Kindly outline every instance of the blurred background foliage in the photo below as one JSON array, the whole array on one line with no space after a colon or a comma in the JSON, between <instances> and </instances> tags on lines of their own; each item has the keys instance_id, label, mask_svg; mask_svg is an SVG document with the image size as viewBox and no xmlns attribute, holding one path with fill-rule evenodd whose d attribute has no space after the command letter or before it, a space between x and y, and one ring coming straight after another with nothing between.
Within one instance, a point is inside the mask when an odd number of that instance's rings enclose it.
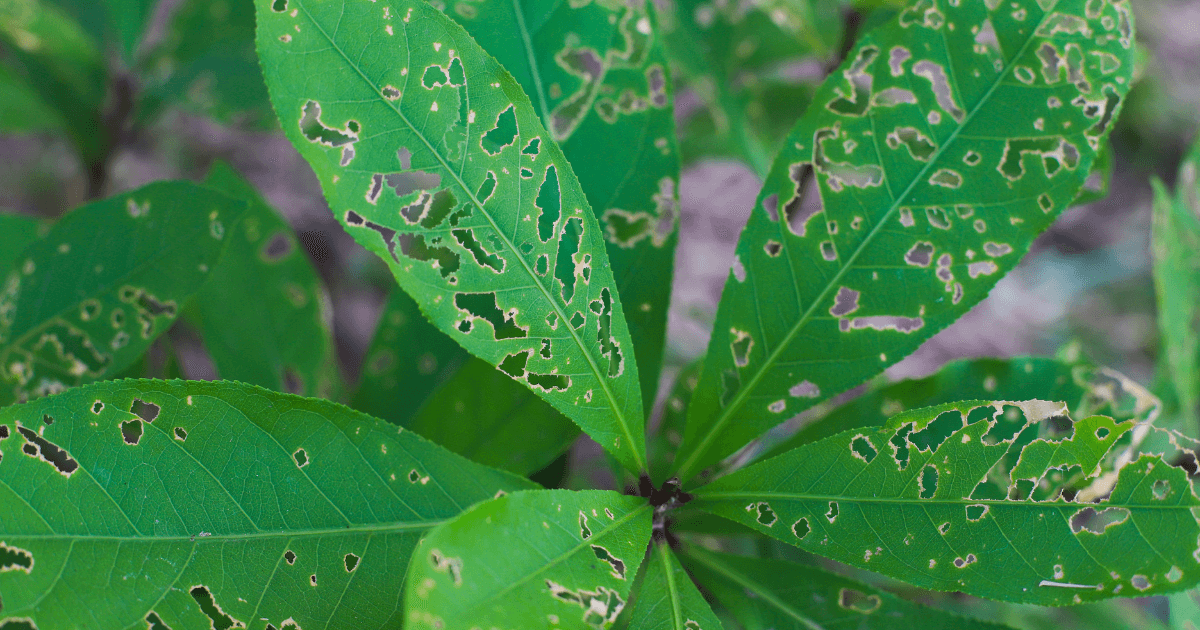
<instances>
[{"instance_id":1,"label":"blurred background foliage","mask_svg":"<svg viewBox=\"0 0 1200 630\"><path fill-rule=\"evenodd\" d=\"M50 220L89 200L109 196L161 179L203 179L218 160L229 163L286 221L323 282L340 380L325 391L350 403L394 282L382 263L346 236L328 209L311 171L276 127L253 47L254 10L252 0L0 0L0 209ZM888 372L887 380L924 377L957 358L1055 355L1070 343L1098 365L1109 366L1144 384L1165 402L1159 423L1197 437L1195 396L1173 386L1168 348L1180 343L1160 333L1159 307L1167 291L1197 303L1195 272L1190 283L1155 277L1152 231L1155 185L1162 205L1176 188L1180 163L1200 128L1200 0L1132 0L1138 23L1141 73L1111 139L1111 152L1088 194L1039 239L1029 255L977 308ZM762 0L748 1L654 0L673 61L676 117L684 168L680 189L682 217L658 416L675 423L667 393L681 370L703 354L734 246L777 145L855 36L896 11L888 0ZM856 577L928 603L1025 628L1171 628L1167 600L1156 598L1047 610L919 591L861 572ZM215 378L218 360L201 344L202 316L182 319L139 368L147 375ZM533 477L546 485L605 487L615 483L601 451L584 438ZM678 525L703 541L713 534L732 535L733 551L828 564L789 546L741 536L735 524L683 514ZM421 355L413 378L427 378L426 390L446 381L462 360L424 369ZM404 347L405 332L385 317L378 342ZM420 417L421 400L395 413ZM566 445L574 439L569 428L552 438ZM462 403L432 398L434 407ZM778 436L801 425L793 421Z\"/></svg>"}]
</instances>

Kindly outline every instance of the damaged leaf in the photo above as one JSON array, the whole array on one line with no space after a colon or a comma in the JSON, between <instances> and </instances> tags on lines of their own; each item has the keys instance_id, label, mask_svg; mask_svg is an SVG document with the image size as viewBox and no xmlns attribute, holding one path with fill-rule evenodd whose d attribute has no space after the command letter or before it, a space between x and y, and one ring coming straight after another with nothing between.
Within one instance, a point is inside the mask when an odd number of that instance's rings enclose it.
<instances>
[{"instance_id":1,"label":"damaged leaf","mask_svg":"<svg viewBox=\"0 0 1200 630\"><path fill-rule=\"evenodd\" d=\"M552 627L568 630L609 629L624 607L651 535L651 507L641 499L606 491L541 490L510 494L479 504L432 531L416 548L408 574L405 597L406 627L413 630L483 626L525 627L532 620L550 620Z\"/></svg>"},{"instance_id":2,"label":"damaged leaf","mask_svg":"<svg viewBox=\"0 0 1200 630\"><path fill-rule=\"evenodd\" d=\"M1162 345L1167 370L1178 401L1181 430L1190 435L1200 435L1200 344L1196 341L1200 330L1200 304L1196 301L1200 292L1200 180L1196 177L1200 166L1200 145L1196 145L1181 165L1173 198L1160 181L1154 179L1153 230L1152 243L1154 278L1158 302L1158 326L1163 338Z\"/></svg>"},{"instance_id":3,"label":"damaged leaf","mask_svg":"<svg viewBox=\"0 0 1200 630\"><path fill-rule=\"evenodd\" d=\"M632 471L645 469L643 410L634 350L604 245L604 236L573 171L518 84L455 23L425 2L396 0L383 7L375 3L257 0L258 46L272 99L287 135L314 170L335 215L359 242L384 259L401 285L436 326L474 354L517 379L569 417ZM556 340L548 357L542 353L542 339ZM330 76L338 79L313 83L311 76ZM354 23L360 27L339 30L338 25Z\"/></svg>"},{"instance_id":4,"label":"damaged leaf","mask_svg":"<svg viewBox=\"0 0 1200 630\"><path fill-rule=\"evenodd\" d=\"M1067 0L1046 8L1032 0L996 5L921 0L860 39L843 64L822 87L774 163L736 250L744 272L727 280L700 384L691 409L678 467L682 478L691 478L769 428L879 372L906 355L977 303L1029 248L1030 244L1078 194L1117 114L1133 73L1132 11L1126 0Z\"/></svg>"},{"instance_id":5,"label":"damaged leaf","mask_svg":"<svg viewBox=\"0 0 1200 630\"><path fill-rule=\"evenodd\" d=\"M713 552L694 545L687 545L682 555L685 564L698 580L748 630L771 628L778 630L811 630L815 628L858 627L886 630L905 630L916 627L931 630L999 630L1008 626L978 621L906 601L886 591L806 565L782 560L754 558Z\"/></svg>"},{"instance_id":6,"label":"damaged leaf","mask_svg":"<svg viewBox=\"0 0 1200 630\"><path fill-rule=\"evenodd\" d=\"M225 232L234 230L246 209L245 203L188 182L157 182L133 191L86 205L66 215L42 238L24 249L5 278L0 297L0 404L32 399L117 374L135 362L156 337L168 329L209 276L229 241Z\"/></svg>"},{"instance_id":7,"label":"damaged leaf","mask_svg":"<svg viewBox=\"0 0 1200 630\"><path fill-rule=\"evenodd\" d=\"M1154 420L1159 411L1159 403L1150 393L1129 379L1111 370L1094 367L1082 359L1026 357L1008 359L985 359L959 360L948 363L932 376L880 386L808 423L788 439L774 446L760 458L765 459L850 429L885 425L888 418L905 411L961 400L1024 398L1065 402L1072 417L1085 417L1096 414L1107 415L1118 420L1136 419L1140 421Z\"/></svg>"},{"instance_id":8,"label":"damaged leaf","mask_svg":"<svg viewBox=\"0 0 1200 630\"><path fill-rule=\"evenodd\" d=\"M203 184L248 204L247 212L238 225L228 230L229 247L188 310L188 320L195 324L220 378L263 386L271 390L334 400L341 387L332 335L330 331L331 306L322 283L292 229L274 209L268 205L251 184L224 163L216 163Z\"/></svg>"},{"instance_id":9,"label":"damaged leaf","mask_svg":"<svg viewBox=\"0 0 1200 630\"><path fill-rule=\"evenodd\" d=\"M629 616L628 628L639 630L722 630L722 625L668 545L664 544L655 544L647 559Z\"/></svg>"},{"instance_id":10,"label":"damaged leaf","mask_svg":"<svg viewBox=\"0 0 1200 630\"><path fill-rule=\"evenodd\" d=\"M661 35L648 3L575 2L546 4L524 1L515 2L462 0L446 4L445 12L457 22L518 81L535 106L535 111L577 173L581 186L607 240L607 251L619 293L630 307L625 313L638 359L641 389L647 393L656 391L662 356L676 240L679 169L673 118L673 91Z\"/></svg>"},{"instance_id":11,"label":"damaged leaf","mask_svg":"<svg viewBox=\"0 0 1200 630\"><path fill-rule=\"evenodd\" d=\"M4 617L27 618L37 628L89 627L100 630L145 627L149 618L168 628L242 627L317 628L330 624L359 628L399 626L402 577L419 537L473 503L534 485L513 475L474 464L408 432L333 403L288 395L238 383L142 380L99 383L0 411L0 486L6 489L0 497L0 541L29 555L30 570L0 571ZM137 426L136 441L121 425Z\"/></svg>"},{"instance_id":12,"label":"damaged leaf","mask_svg":"<svg viewBox=\"0 0 1200 630\"><path fill-rule=\"evenodd\" d=\"M0 211L0 234L4 234L4 239L0 243L0 276L5 277L15 268L20 256L25 249L47 231L48 226L32 217L7 211Z\"/></svg>"},{"instance_id":13,"label":"damaged leaf","mask_svg":"<svg viewBox=\"0 0 1200 630\"><path fill-rule=\"evenodd\" d=\"M1062 404L1035 400L1022 402L961 402L910 411L892 418L884 428L852 430L812 443L722 478L697 493L697 507L740 523L808 551L933 590L956 591L997 600L1044 605L1065 605L1114 597L1167 594L1200 582L1194 559L1200 527L1193 512L1200 504L1186 471L1158 455L1135 455L1126 447L1149 427L1096 415L1072 422ZM768 525L759 517L763 503L778 517Z\"/></svg>"}]
</instances>

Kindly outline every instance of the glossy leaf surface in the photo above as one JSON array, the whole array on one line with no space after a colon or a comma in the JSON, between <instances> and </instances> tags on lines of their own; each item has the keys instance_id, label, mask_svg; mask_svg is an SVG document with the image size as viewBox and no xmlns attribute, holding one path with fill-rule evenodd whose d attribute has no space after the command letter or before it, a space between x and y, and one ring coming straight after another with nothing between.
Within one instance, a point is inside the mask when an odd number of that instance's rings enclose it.
<instances>
[{"instance_id":1,"label":"glossy leaf surface","mask_svg":"<svg viewBox=\"0 0 1200 630\"><path fill-rule=\"evenodd\" d=\"M1158 412L1158 403L1148 391L1112 370L1100 369L1078 360L1021 357L1010 359L981 359L952 361L933 375L921 379L907 380L875 388L804 426L791 437L775 446L763 458L768 458L850 429L881 426L891 417L910 410L962 400L976 400L992 397L1005 400L1030 399L1065 402L1073 418L1102 413L1118 420L1132 419L1149 420Z\"/></svg>"},{"instance_id":2,"label":"glossy leaf surface","mask_svg":"<svg viewBox=\"0 0 1200 630\"><path fill-rule=\"evenodd\" d=\"M107 70L96 42L88 36L74 20L47 0L13 0L0 5L0 43L16 64L19 76L25 79L43 101L57 109L61 118L67 125L66 130L86 162L98 160L108 148L108 133L100 124L106 93Z\"/></svg>"},{"instance_id":3,"label":"glossy leaf surface","mask_svg":"<svg viewBox=\"0 0 1200 630\"><path fill-rule=\"evenodd\" d=\"M1128 2L1066 0L1040 5L1033 0L997 5L920 0L901 11L895 19L863 36L840 69L826 81L775 161L738 246L732 273L727 281L679 460L682 476L687 479L781 421L876 374L970 309L1020 258L1032 241L1077 195L1127 91L1133 67L1132 15Z\"/></svg>"},{"instance_id":4,"label":"glossy leaf surface","mask_svg":"<svg viewBox=\"0 0 1200 630\"><path fill-rule=\"evenodd\" d=\"M655 392L662 356L674 258L678 204L679 162L674 130L673 95L662 37L646 2L566 2L490 0L451 2L445 11L515 77L534 104L536 112L574 169L607 240L607 252L622 300L630 306L626 315L639 364L642 392Z\"/></svg>"},{"instance_id":5,"label":"glossy leaf surface","mask_svg":"<svg viewBox=\"0 0 1200 630\"><path fill-rule=\"evenodd\" d=\"M645 469L644 422L634 350L605 250L605 238L569 165L517 83L454 22L428 4L415 0L394 0L388 4L308 0L257 0L259 53L272 99L286 133L315 171L335 215L361 244L381 256L434 324L477 356L521 381L573 420L632 471Z\"/></svg>"},{"instance_id":6,"label":"glossy leaf surface","mask_svg":"<svg viewBox=\"0 0 1200 630\"><path fill-rule=\"evenodd\" d=\"M610 627L623 608L651 535L651 508L643 499L605 491L540 490L503 496L480 504L433 530L417 547L408 575L405 599L406 629L486 627L553 627L568 630L592 630Z\"/></svg>"},{"instance_id":7,"label":"glossy leaf surface","mask_svg":"<svg viewBox=\"0 0 1200 630\"><path fill-rule=\"evenodd\" d=\"M578 427L550 405L494 367L479 359L469 358L462 368L434 393L406 427L452 451L479 463L524 475L540 470L564 453L580 434Z\"/></svg>"},{"instance_id":8,"label":"glossy leaf surface","mask_svg":"<svg viewBox=\"0 0 1200 630\"><path fill-rule=\"evenodd\" d=\"M0 532L9 565L0 574L4 618L27 618L39 628L223 627L282 628L383 627L399 623L402 579L416 541L425 531L498 492L529 488L531 482L469 462L408 432L330 402L301 398L231 382L123 381L96 384L1 411L0 470Z\"/></svg>"},{"instance_id":9,"label":"glossy leaf surface","mask_svg":"<svg viewBox=\"0 0 1200 630\"><path fill-rule=\"evenodd\" d=\"M1115 597L1166 594L1200 582L1193 555L1200 529L1193 511L1200 503L1185 470L1167 464L1159 455L1144 455L1127 462L1119 446L1138 433L1132 420L1120 423L1099 415L1071 423L1062 404L1031 401L1020 403L962 402L911 411L892 418L885 428L849 431L812 443L722 478L699 491L696 506L817 554L934 590L954 591L1011 602L1062 605Z\"/></svg>"},{"instance_id":10,"label":"glossy leaf surface","mask_svg":"<svg viewBox=\"0 0 1200 630\"><path fill-rule=\"evenodd\" d=\"M228 248L189 310L220 378L244 382L287 393L333 399L340 386L333 340L326 318L330 316L328 298L316 272L289 225L250 184L224 163L217 163L206 178L204 185L248 204L248 210L238 225L230 230Z\"/></svg>"},{"instance_id":11,"label":"glossy leaf surface","mask_svg":"<svg viewBox=\"0 0 1200 630\"><path fill-rule=\"evenodd\" d=\"M670 548L664 544L656 544L648 557L644 574L632 608L628 628L639 630L722 630L722 625Z\"/></svg>"},{"instance_id":12,"label":"glossy leaf surface","mask_svg":"<svg viewBox=\"0 0 1200 630\"><path fill-rule=\"evenodd\" d=\"M912 628L956 630L999 630L1007 626L969 619L907 601L883 590L812 567L788 561L747 557L713 552L691 545L685 548L684 560L699 582L721 602L746 630L814 630L826 628L870 628L874 630L908 630Z\"/></svg>"},{"instance_id":13,"label":"glossy leaf surface","mask_svg":"<svg viewBox=\"0 0 1200 630\"><path fill-rule=\"evenodd\" d=\"M157 182L136 190L77 208L57 222L46 235L26 248L6 278L0 298L0 405L40 396L114 375L134 363L157 336L167 330L211 274L227 244L228 235L246 211L246 203L187 182Z\"/></svg>"},{"instance_id":14,"label":"glossy leaf surface","mask_svg":"<svg viewBox=\"0 0 1200 630\"><path fill-rule=\"evenodd\" d=\"M1174 196L1169 194L1161 182L1155 180L1152 249L1154 260L1154 278L1158 301L1158 323L1166 365L1179 403L1183 431L1195 436L1200 429L1200 343L1196 340L1200 330L1200 304L1196 301L1200 293L1200 181L1196 178L1200 165L1200 144L1181 165Z\"/></svg>"}]
</instances>

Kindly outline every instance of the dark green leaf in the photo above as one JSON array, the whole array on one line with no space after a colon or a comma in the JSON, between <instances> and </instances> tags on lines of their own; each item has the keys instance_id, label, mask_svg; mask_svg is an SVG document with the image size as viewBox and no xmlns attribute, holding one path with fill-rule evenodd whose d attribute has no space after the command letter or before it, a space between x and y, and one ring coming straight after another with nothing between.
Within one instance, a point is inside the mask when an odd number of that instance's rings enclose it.
<instances>
[{"instance_id":1,"label":"dark green leaf","mask_svg":"<svg viewBox=\"0 0 1200 630\"><path fill-rule=\"evenodd\" d=\"M1161 455L1128 456L1122 444L1146 430L1131 421L1119 423L1100 415L1071 423L1062 404L1042 402L974 402L953 403L899 414L885 428L850 431L803 446L730 475L698 491L696 506L817 554L933 590L956 591L999 600L1044 605L1064 605L1113 597L1167 594L1200 582L1194 556L1200 529L1193 511L1200 505L1186 471L1166 463Z\"/></svg>"},{"instance_id":2,"label":"dark green leaf","mask_svg":"<svg viewBox=\"0 0 1200 630\"><path fill-rule=\"evenodd\" d=\"M59 112L49 105L27 81L7 65L0 64L0 134L19 134L61 130L64 124Z\"/></svg>"},{"instance_id":3,"label":"dark green leaf","mask_svg":"<svg viewBox=\"0 0 1200 630\"><path fill-rule=\"evenodd\" d=\"M915 627L924 630L999 630L1007 626L969 619L909 602L885 591L809 566L787 561L754 558L716 553L689 544L683 555L684 561L700 583L708 590L733 614L746 630L818 630L824 628L870 628L874 630L908 630Z\"/></svg>"},{"instance_id":4,"label":"dark green leaf","mask_svg":"<svg viewBox=\"0 0 1200 630\"><path fill-rule=\"evenodd\" d=\"M437 387L451 378L470 357L467 352L428 321L408 294L395 287L389 295L374 336L365 356L360 383L352 399L351 407L401 426L409 426L413 417Z\"/></svg>"},{"instance_id":5,"label":"dark green leaf","mask_svg":"<svg viewBox=\"0 0 1200 630\"><path fill-rule=\"evenodd\" d=\"M1160 181L1154 180L1153 233L1154 278L1158 300L1158 325L1162 338L1162 352L1180 408L1181 429L1190 435L1200 435L1200 343L1196 340L1200 332L1200 184L1197 179L1197 171L1200 167L1200 144L1180 166L1175 196L1171 197Z\"/></svg>"},{"instance_id":6,"label":"dark green leaf","mask_svg":"<svg viewBox=\"0 0 1200 630\"><path fill-rule=\"evenodd\" d=\"M637 630L722 630L722 625L668 546L658 543L650 554L631 611L629 628Z\"/></svg>"},{"instance_id":7,"label":"dark green leaf","mask_svg":"<svg viewBox=\"0 0 1200 630\"><path fill-rule=\"evenodd\" d=\"M541 470L566 451L579 435L579 428L559 412L508 376L482 360L470 358L456 374L436 391L406 427L450 450L482 464L525 475Z\"/></svg>"},{"instance_id":8,"label":"dark green leaf","mask_svg":"<svg viewBox=\"0 0 1200 630\"><path fill-rule=\"evenodd\" d=\"M695 361L679 372L663 406L661 420L648 442L648 452L650 459L652 478L657 488L665 481L681 441L686 423L687 411L693 393L697 385L702 361Z\"/></svg>"},{"instance_id":9,"label":"dark green leaf","mask_svg":"<svg viewBox=\"0 0 1200 630\"><path fill-rule=\"evenodd\" d=\"M31 217L6 211L0 213L0 232L4 237L0 242L0 277L7 277L16 265L23 251L46 231L47 225Z\"/></svg>"},{"instance_id":10,"label":"dark green leaf","mask_svg":"<svg viewBox=\"0 0 1200 630\"><path fill-rule=\"evenodd\" d=\"M165 107L176 106L211 117L221 122L261 128L273 128L279 123L270 108L267 90L254 48L254 0L186 0L172 14L163 42L149 54L141 115L145 119L160 114Z\"/></svg>"},{"instance_id":11,"label":"dark green leaf","mask_svg":"<svg viewBox=\"0 0 1200 630\"><path fill-rule=\"evenodd\" d=\"M107 74L103 58L93 40L65 13L45 0L11 0L0 5L0 41L11 54L19 69L19 75L25 79L43 101L57 109L61 118L67 125L66 130L87 163L97 162L105 153L110 143L109 130L102 128L100 121L106 95Z\"/></svg>"},{"instance_id":12,"label":"dark green leaf","mask_svg":"<svg viewBox=\"0 0 1200 630\"><path fill-rule=\"evenodd\" d=\"M282 392L333 399L341 388L336 363L336 354L327 320L330 308L323 285L289 225L271 208L252 186L224 163L216 164L203 184L231 197L248 202L248 212L231 231L228 249L188 311L221 378L245 382Z\"/></svg>"},{"instance_id":13,"label":"dark green leaf","mask_svg":"<svg viewBox=\"0 0 1200 630\"><path fill-rule=\"evenodd\" d=\"M1158 404L1149 393L1135 383L1110 370L1098 369L1083 362L1031 357L1009 359L975 359L950 362L932 376L878 387L805 425L791 437L772 448L763 458L771 457L850 429L881 426L891 417L905 411L961 400L993 398L1005 400L1034 399L1065 402L1074 418L1101 413L1119 420L1134 418L1146 420L1158 411Z\"/></svg>"},{"instance_id":14,"label":"dark green leaf","mask_svg":"<svg viewBox=\"0 0 1200 630\"><path fill-rule=\"evenodd\" d=\"M8 275L0 299L0 405L52 393L117 374L135 362L154 339L172 325L188 301L204 284L228 242L226 234L238 225L247 205L211 190L185 182L158 182L128 193L83 206L66 215L43 237L26 248Z\"/></svg>"},{"instance_id":15,"label":"dark green leaf","mask_svg":"<svg viewBox=\"0 0 1200 630\"><path fill-rule=\"evenodd\" d=\"M446 6L446 12L514 77L536 105L536 112L573 167L607 238L607 251L621 299L631 307L625 312L638 359L641 389L647 393L656 391L663 350L676 240L679 164L674 131L673 96L663 44L647 2L561 2L492 0L481 2L458 1Z\"/></svg>"},{"instance_id":16,"label":"dark green leaf","mask_svg":"<svg viewBox=\"0 0 1200 630\"><path fill-rule=\"evenodd\" d=\"M40 0L44 2L50 1L58 5L77 20L82 27L98 42L103 42L109 47L115 47L126 66L132 65L138 48L145 33L152 13L157 0ZM212 4L217 5L228 0L215 0Z\"/></svg>"},{"instance_id":17,"label":"dark green leaf","mask_svg":"<svg viewBox=\"0 0 1200 630\"><path fill-rule=\"evenodd\" d=\"M689 478L783 420L874 375L912 351L977 303L1078 193L1117 114L1133 72L1132 14L1127 0L1063 0L1046 9L1033 0L997 5L919 0L888 23L862 37L841 69L827 80L777 158L737 248L734 269L726 283L702 377L693 402L679 460L680 476Z\"/></svg>"},{"instance_id":18,"label":"dark green leaf","mask_svg":"<svg viewBox=\"0 0 1200 630\"><path fill-rule=\"evenodd\" d=\"M531 482L469 462L408 432L330 402L296 397L237 383L185 381L122 381L95 384L31 403L0 410L0 511L3 617L28 619L39 628L119 629L163 625L172 628L330 628L399 627L403 574L420 535L474 503L506 491L531 488Z\"/></svg>"},{"instance_id":19,"label":"dark green leaf","mask_svg":"<svg viewBox=\"0 0 1200 630\"><path fill-rule=\"evenodd\" d=\"M605 249L605 239L567 160L541 124L522 88L452 20L420 0L392 0L388 3L302 0L258 0L258 49L272 99L286 134L315 171L335 215L358 241L381 257L435 325L479 357L521 381L578 424L633 472L645 469L644 420L634 350Z\"/></svg>"},{"instance_id":20,"label":"dark green leaf","mask_svg":"<svg viewBox=\"0 0 1200 630\"><path fill-rule=\"evenodd\" d=\"M551 627L566 630L596 630L610 627L624 606L651 535L651 509L644 499L603 491L543 490L511 494L480 504L433 530L417 547L407 578L405 619L408 630L486 627Z\"/></svg>"}]
</instances>

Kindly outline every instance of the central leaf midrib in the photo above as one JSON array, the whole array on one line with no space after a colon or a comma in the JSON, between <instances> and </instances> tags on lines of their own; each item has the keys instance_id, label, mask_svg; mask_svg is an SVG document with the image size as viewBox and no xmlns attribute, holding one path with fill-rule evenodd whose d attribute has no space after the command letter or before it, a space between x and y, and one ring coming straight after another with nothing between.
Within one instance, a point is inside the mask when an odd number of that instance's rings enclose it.
<instances>
[{"instance_id":1,"label":"central leaf midrib","mask_svg":"<svg viewBox=\"0 0 1200 630\"><path fill-rule=\"evenodd\" d=\"M65 534L33 534L7 533L15 540L78 541L109 542L208 542L287 537L335 536L380 533L414 532L428 530L442 524L446 520L433 520L416 522L400 522L372 525L355 525L315 529L298 530L284 529L228 534L211 534L202 536L200 531L194 534L161 536L136 536Z\"/></svg>"},{"instance_id":2,"label":"central leaf midrib","mask_svg":"<svg viewBox=\"0 0 1200 630\"><path fill-rule=\"evenodd\" d=\"M671 605L673 628L677 630L684 630L682 604L676 583L674 568L669 555L671 551L664 545L659 543L655 554L663 566L668 595Z\"/></svg>"},{"instance_id":3,"label":"central leaf midrib","mask_svg":"<svg viewBox=\"0 0 1200 630\"><path fill-rule=\"evenodd\" d=\"M801 317L769 354L762 366L752 377L746 387L740 388L732 401L723 410L707 435L679 469L680 476L684 481L688 480L691 466L706 452L710 443L747 401L762 379L799 333L807 324L818 307L876 236L930 169L937 164L941 156L955 141L962 130L967 127L977 113L989 102L992 95L1011 71L1031 43L1039 39L1038 31L1057 3L1046 9L1038 25L1030 30L1030 36L1022 46L1013 56L978 102L935 152L900 195L896 196L890 207L821 291ZM861 45L854 50L861 50Z\"/></svg>"},{"instance_id":4,"label":"central leaf midrib","mask_svg":"<svg viewBox=\"0 0 1200 630\"><path fill-rule=\"evenodd\" d=\"M398 108L398 104L386 103L422 142L482 215L487 219L493 230L519 262L521 267L550 304L561 321L570 322L565 312L554 299L512 242L478 200L475 194L446 160ZM619 405L605 377L601 372L595 360L574 329L567 325L568 331L585 358L605 396L610 402L609 406L619 423L629 443L629 448L638 467L642 469L647 468L628 425L623 409ZM379 89L346 54L336 42L307 10L302 2L300 8L313 25L329 42L331 46L378 96Z\"/></svg>"}]
</instances>

